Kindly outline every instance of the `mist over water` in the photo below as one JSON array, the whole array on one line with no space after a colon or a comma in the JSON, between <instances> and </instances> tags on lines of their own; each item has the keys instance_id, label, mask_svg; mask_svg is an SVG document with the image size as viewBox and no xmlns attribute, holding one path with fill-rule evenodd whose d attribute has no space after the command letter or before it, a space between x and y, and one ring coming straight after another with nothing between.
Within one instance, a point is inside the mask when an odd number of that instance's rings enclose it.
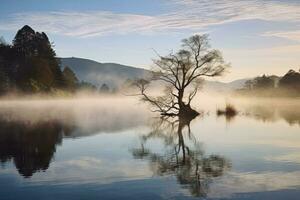
<instances>
[{"instance_id":1,"label":"mist over water","mask_svg":"<svg viewBox=\"0 0 300 200\"><path fill-rule=\"evenodd\" d=\"M276 99L258 98L246 99L200 92L194 101L193 107L202 112L200 116L189 122L177 122L175 117L162 122L157 113L150 112L149 107L135 97L123 95L111 96L106 95L59 99L41 99L35 98L20 100L0 100L0 160L1 164L0 177L1 193L10 198L21 198L21 194L29 198L43 194L52 198L67 197L72 191L72 195L92 199L113 197L117 199L126 196L130 199L134 193L136 198L179 198L207 197L212 199L225 198L240 199L241 197L256 198L266 195L273 197L279 192L284 192L291 199L296 199L300 189L300 158L299 154L300 140L300 104L299 99ZM237 114L230 119L216 114L217 108L224 108L227 102L237 109ZM120 189L118 193L111 192Z\"/></svg>"},{"instance_id":2,"label":"mist over water","mask_svg":"<svg viewBox=\"0 0 300 200\"><path fill-rule=\"evenodd\" d=\"M15 2L11 0L2 0L0 8L0 30L4 31L0 39L0 200L61 200L118 200L122 199L137 200L219 200L223 199L238 200L300 200L300 75L299 62L300 4L295 0L236 0L226 1L210 0L131 1L65 1L57 3L48 0Z\"/></svg>"},{"instance_id":3,"label":"mist over water","mask_svg":"<svg viewBox=\"0 0 300 200\"><path fill-rule=\"evenodd\" d=\"M18 99L0 100L0 119L7 122L14 121L20 122L28 124L32 124L51 121L51 120L58 121L67 125L75 125L82 128L99 130L101 132L108 132L121 130L145 124L149 118L158 117L160 114L151 112L150 106L142 102L135 96L120 95L113 95L81 96L78 98L42 98ZM204 115L210 115L214 116L218 108L222 108L227 104L231 104L237 109L238 113L237 118L243 116L251 117L266 122L271 121L272 122L282 119L291 124L299 124L300 114L300 100L296 98L239 98L228 95L224 95L208 93L199 93L193 101L193 107Z\"/></svg>"},{"instance_id":4,"label":"mist over water","mask_svg":"<svg viewBox=\"0 0 300 200\"><path fill-rule=\"evenodd\" d=\"M75 126L88 134L91 132L95 133L100 132L112 132L130 128L143 124L146 120L147 116L151 114L146 110L144 105L143 105L133 98L125 98L104 96L104 97L93 97L74 99L63 99L19 100L0 101L0 117L2 121L11 122L17 122L34 125L42 122L57 121L68 126Z\"/></svg>"}]
</instances>

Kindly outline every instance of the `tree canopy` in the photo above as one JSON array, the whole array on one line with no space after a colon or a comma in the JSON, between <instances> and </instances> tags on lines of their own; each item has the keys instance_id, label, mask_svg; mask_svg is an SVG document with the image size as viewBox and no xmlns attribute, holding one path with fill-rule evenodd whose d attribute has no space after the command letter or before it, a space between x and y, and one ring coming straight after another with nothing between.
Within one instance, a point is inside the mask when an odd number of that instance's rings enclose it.
<instances>
[{"instance_id":1,"label":"tree canopy","mask_svg":"<svg viewBox=\"0 0 300 200\"><path fill-rule=\"evenodd\" d=\"M100 88L100 92L103 93L108 93L110 90L109 86L105 83L103 83Z\"/></svg>"},{"instance_id":2,"label":"tree canopy","mask_svg":"<svg viewBox=\"0 0 300 200\"><path fill-rule=\"evenodd\" d=\"M78 86L79 82L78 78L77 78L75 73L67 66L66 66L63 71L64 78L65 78L67 90L68 89L72 91L75 91Z\"/></svg>"},{"instance_id":3,"label":"tree canopy","mask_svg":"<svg viewBox=\"0 0 300 200\"><path fill-rule=\"evenodd\" d=\"M240 95L261 96L284 97L299 97L300 93L300 72L291 69L284 75L282 77L274 75L268 76L269 75L264 75L253 78L246 81L243 88L236 91L236 94Z\"/></svg>"},{"instance_id":4,"label":"tree canopy","mask_svg":"<svg viewBox=\"0 0 300 200\"><path fill-rule=\"evenodd\" d=\"M18 30L12 42L12 45L7 44L1 36L0 41L0 94L6 93L14 90L27 93L45 92L49 92L57 90L64 90L73 92L78 89L86 88L87 83L80 83L74 72L67 66L62 72L60 65L60 61L57 57L52 45L47 35L43 32L35 32L32 28L26 25L19 30ZM88 88L92 87L90 84Z\"/></svg>"},{"instance_id":5,"label":"tree canopy","mask_svg":"<svg viewBox=\"0 0 300 200\"><path fill-rule=\"evenodd\" d=\"M221 76L229 66L229 64L225 62L220 51L211 48L209 42L208 35L195 35L183 40L182 41L182 48L175 53L171 53L165 57L158 54L158 59L153 61L155 66L151 77L147 80L137 80L133 83L139 90L143 100L149 102L155 109L153 110L159 112L163 115L197 115L197 112L191 108L191 103L198 91L201 85L202 77L210 77ZM158 81L163 82L165 86L164 95L156 97L150 96L147 92L147 88L152 81Z\"/></svg>"},{"instance_id":6,"label":"tree canopy","mask_svg":"<svg viewBox=\"0 0 300 200\"><path fill-rule=\"evenodd\" d=\"M279 86L282 87L286 88L295 89L299 91L300 93L300 73L293 70L289 70L280 80L279 82Z\"/></svg>"}]
</instances>

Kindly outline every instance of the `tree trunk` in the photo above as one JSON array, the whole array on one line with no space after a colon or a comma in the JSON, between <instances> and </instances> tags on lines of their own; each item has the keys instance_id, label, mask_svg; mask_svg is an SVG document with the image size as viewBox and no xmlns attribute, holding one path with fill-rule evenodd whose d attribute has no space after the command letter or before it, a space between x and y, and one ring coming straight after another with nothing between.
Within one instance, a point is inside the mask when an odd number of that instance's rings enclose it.
<instances>
[{"instance_id":1,"label":"tree trunk","mask_svg":"<svg viewBox=\"0 0 300 200\"><path fill-rule=\"evenodd\" d=\"M179 111L179 117L187 118L190 119L188 118L193 118L197 116L198 115L200 114L195 110L190 107L190 105L185 105L187 104L183 103L182 106Z\"/></svg>"},{"instance_id":2,"label":"tree trunk","mask_svg":"<svg viewBox=\"0 0 300 200\"><path fill-rule=\"evenodd\" d=\"M193 109L191 107L189 104L186 104L183 102L184 90L179 90L178 95L179 112L179 117L181 117L189 119L195 118L195 117L200 114L199 113Z\"/></svg>"}]
</instances>

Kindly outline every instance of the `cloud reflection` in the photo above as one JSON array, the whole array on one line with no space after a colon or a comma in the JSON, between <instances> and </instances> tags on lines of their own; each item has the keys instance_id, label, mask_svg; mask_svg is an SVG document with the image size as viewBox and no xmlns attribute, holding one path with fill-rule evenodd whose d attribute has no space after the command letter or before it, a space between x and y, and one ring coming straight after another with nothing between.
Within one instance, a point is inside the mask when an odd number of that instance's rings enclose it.
<instances>
[{"instance_id":1,"label":"cloud reflection","mask_svg":"<svg viewBox=\"0 0 300 200\"><path fill-rule=\"evenodd\" d=\"M0 162L5 163L12 160L20 174L25 177L31 177L35 172L47 170L56 151L56 147L62 143L64 137L80 137L87 136L99 133L112 133L136 127L144 124L147 117L147 111L144 112L139 105L132 104L132 106L126 105L129 100L123 100L110 99L102 100L83 100L79 101L73 100L39 101L22 101L2 102L0 112ZM81 162L83 165L85 162Z\"/></svg>"}]
</instances>

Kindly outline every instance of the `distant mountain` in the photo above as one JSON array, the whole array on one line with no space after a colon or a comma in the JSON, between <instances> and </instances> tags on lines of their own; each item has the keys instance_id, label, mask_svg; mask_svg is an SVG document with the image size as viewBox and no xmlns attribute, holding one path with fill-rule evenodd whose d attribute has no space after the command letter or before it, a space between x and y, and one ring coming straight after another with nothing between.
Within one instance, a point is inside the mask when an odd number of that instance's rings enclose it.
<instances>
[{"instance_id":1,"label":"distant mountain","mask_svg":"<svg viewBox=\"0 0 300 200\"><path fill-rule=\"evenodd\" d=\"M212 91L225 92L233 91L234 90L243 88L244 85L247 80L250 80L246 78L244 79L240 79L230 82L226 83L218 81L205 81L204 84L203 89L206 90Z\"/></svg>"},{"instance_id":2,"label":"distant mountain","mask_svg":"<svg viewBox=\"0 0 300 200\"><path fill-rule=\"evenodd\" d=\"M124 83L128 79L132 79L144 77L149 71L145 70L145 69L128 66L114 63L100 63L92 60L80 58L72 57L70 58L61 58L61 67L67 66L73 70L76 74L79 79L90 82L98 87L105 83L111 88L118 87Z\"/></svg>"},{"instance_id":3,"label":"distant mountain","mask_svg":"<svg viewBox=\"0 0 300 200\"><path fill-rule=\"evenodd\" d=\"M61 58L61 66L63 67L67 66L71 68L75 72L79 79L90 82L99 87L100 86L105 83L111 87L118 87L122 84L128 79L141 78L151 71L143 69L124 65L113 63L100 63L92 60L80 58L72 57L70 58ZM250 79L239 79L234 81L227 83L216 81L205 81L204 90L211 90L215 91L226 92L241 88L244 86L245 81Z\"/></svg>"}]
</instances>

